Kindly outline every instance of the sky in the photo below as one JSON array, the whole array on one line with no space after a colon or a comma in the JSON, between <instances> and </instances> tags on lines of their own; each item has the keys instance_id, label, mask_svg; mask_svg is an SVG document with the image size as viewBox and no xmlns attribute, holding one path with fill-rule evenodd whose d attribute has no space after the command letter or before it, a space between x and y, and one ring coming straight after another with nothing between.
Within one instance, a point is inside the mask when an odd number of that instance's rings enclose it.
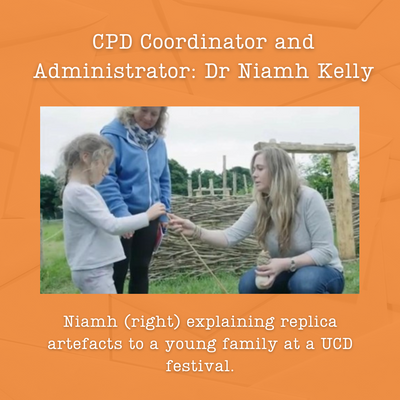
<instances>
[{"instance_id":1,"label":"sky","mask_svg":"<svg viewBox=\"0 0 400 400\"><path fill-rule=\"evenodd\" d=\"M228 169L236 166L249 167L254 145L259 142L266 142L273 138L278 142L300 142L305 144L343 143L355 145L359 152L359 107L168 107L169 119L166 140L169 158L177 161L190 172L195 169L212 170L218 173L222 173L223 155L225 155ZM62 147L75 137L84 133L99 133L103 126L108 123L115 117L117 107L41 107L40 122L41 150L40 165L41 173L51 175L59 163ZM358 157L350 154L349 159L351 166ZM296 159L307 163L307 158L299 155Z\"/></svg>"}]
</instances>

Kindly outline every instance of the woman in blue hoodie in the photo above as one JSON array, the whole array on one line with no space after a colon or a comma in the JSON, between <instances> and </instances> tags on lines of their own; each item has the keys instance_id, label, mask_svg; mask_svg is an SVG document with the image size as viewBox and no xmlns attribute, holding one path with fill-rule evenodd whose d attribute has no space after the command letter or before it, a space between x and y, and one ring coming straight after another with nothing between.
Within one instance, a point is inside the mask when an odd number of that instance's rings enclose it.
<instances>
[{"instance_id":1,"label":"woman in blue hoodie","mask_svg":"<svg viewBox=\"0 0 400 400\"><path fill-rule=\"evenodd\" d=\"M164 140L166 120L168 116L166 107L122 107L113 121L102 129L101 134L109 140L113 146L116 154L114 162L109 169L109 173L97 187L112 213L117 217L121 217L138 214L144 212L154 203L162 202L168 212L170 209L171 186L166 147ZM121 240L126 256L125 260L115 263L113 275L117 293L123 293L124 282L129 268L130 272L129 293L148 293L149 280L148 275L149 266L156 242L160 224L163 229L167 226L167 217L163 216L158 220L152 221L149 226L126 235Z\"/></svg>"}]
</instances>

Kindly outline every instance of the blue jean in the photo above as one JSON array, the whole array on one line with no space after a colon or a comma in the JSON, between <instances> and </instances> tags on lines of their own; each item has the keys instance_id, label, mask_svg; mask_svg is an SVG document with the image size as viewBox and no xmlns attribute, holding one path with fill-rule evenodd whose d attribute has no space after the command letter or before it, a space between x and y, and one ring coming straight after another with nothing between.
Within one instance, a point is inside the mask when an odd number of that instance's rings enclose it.
<instances>
[{"instance_id":1,"label":"blue jean","mask_svg":"<svg viewBox=\"0 0 400 400\"><path fill-rule=\"evenodd\" d=\"M285 293L318 293L341 294L344 288L344 278L343 273L333 268L324 266L306 266L298 269L295 273L285 271L278 275L273 284L268 290L259 290L255 284L255 268L248 271L241 277L239 284L239 293L268 293L272 294Z\"/></svg>"}]
</instances>

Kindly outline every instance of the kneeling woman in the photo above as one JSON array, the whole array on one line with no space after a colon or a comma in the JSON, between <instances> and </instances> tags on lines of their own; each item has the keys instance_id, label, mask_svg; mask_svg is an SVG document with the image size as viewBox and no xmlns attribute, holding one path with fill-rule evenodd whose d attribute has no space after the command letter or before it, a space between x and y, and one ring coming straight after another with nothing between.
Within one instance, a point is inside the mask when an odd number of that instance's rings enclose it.
<instances>
[{"instance_id":1,"label":"kneeling woman","mask_svg":"<svg viewBox=\"0 0 400 400\"><path fill-rule=\"evenodd\" d=\"M288 153L278 147L271 147L255 153L252 159L251 166L254 183L254 194L255 200L245 211L238 221L232 226L224 230L208 230L198 227L191 221L170 215L172 229L216 247L229 247L237 244L253 233L262 248L268 249L271 259L269 265L260 265L246 272L241 278L239 284L239 293L342 293L344 286L343 268L335 246L332 224L328 210L322 196L314 189L301 185L296 167ZM265 285L258 289L255 283L256 276L264 277Z\"/></svg>"}]
</instances>

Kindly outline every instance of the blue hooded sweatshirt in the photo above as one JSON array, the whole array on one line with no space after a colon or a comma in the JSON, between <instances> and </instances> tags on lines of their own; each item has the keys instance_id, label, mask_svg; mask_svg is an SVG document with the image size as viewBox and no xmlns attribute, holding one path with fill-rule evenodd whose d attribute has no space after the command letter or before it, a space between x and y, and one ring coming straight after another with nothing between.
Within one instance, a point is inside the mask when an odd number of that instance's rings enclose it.
<instances>
[{"instance_id":1,"label":"blue hooded sweatshirt","mask_svg":"<svg viewBox=\"0 0 400 400\"><path fill-rule=\"evenodd\" d=\"M100 192L112 214L118 217L133 215L147 211L150 206L157 202L161 202L165 205L168 212L170 211L171 185L166 146L164 140L160 137L146 150L126 140L127 131L117 118L101 130L101 134L111 142L115 151L115 158L109 169L109 173L96 188ZM160 221L167 222L167 216L161 216Z\"/></svg>"}]
</instances>

